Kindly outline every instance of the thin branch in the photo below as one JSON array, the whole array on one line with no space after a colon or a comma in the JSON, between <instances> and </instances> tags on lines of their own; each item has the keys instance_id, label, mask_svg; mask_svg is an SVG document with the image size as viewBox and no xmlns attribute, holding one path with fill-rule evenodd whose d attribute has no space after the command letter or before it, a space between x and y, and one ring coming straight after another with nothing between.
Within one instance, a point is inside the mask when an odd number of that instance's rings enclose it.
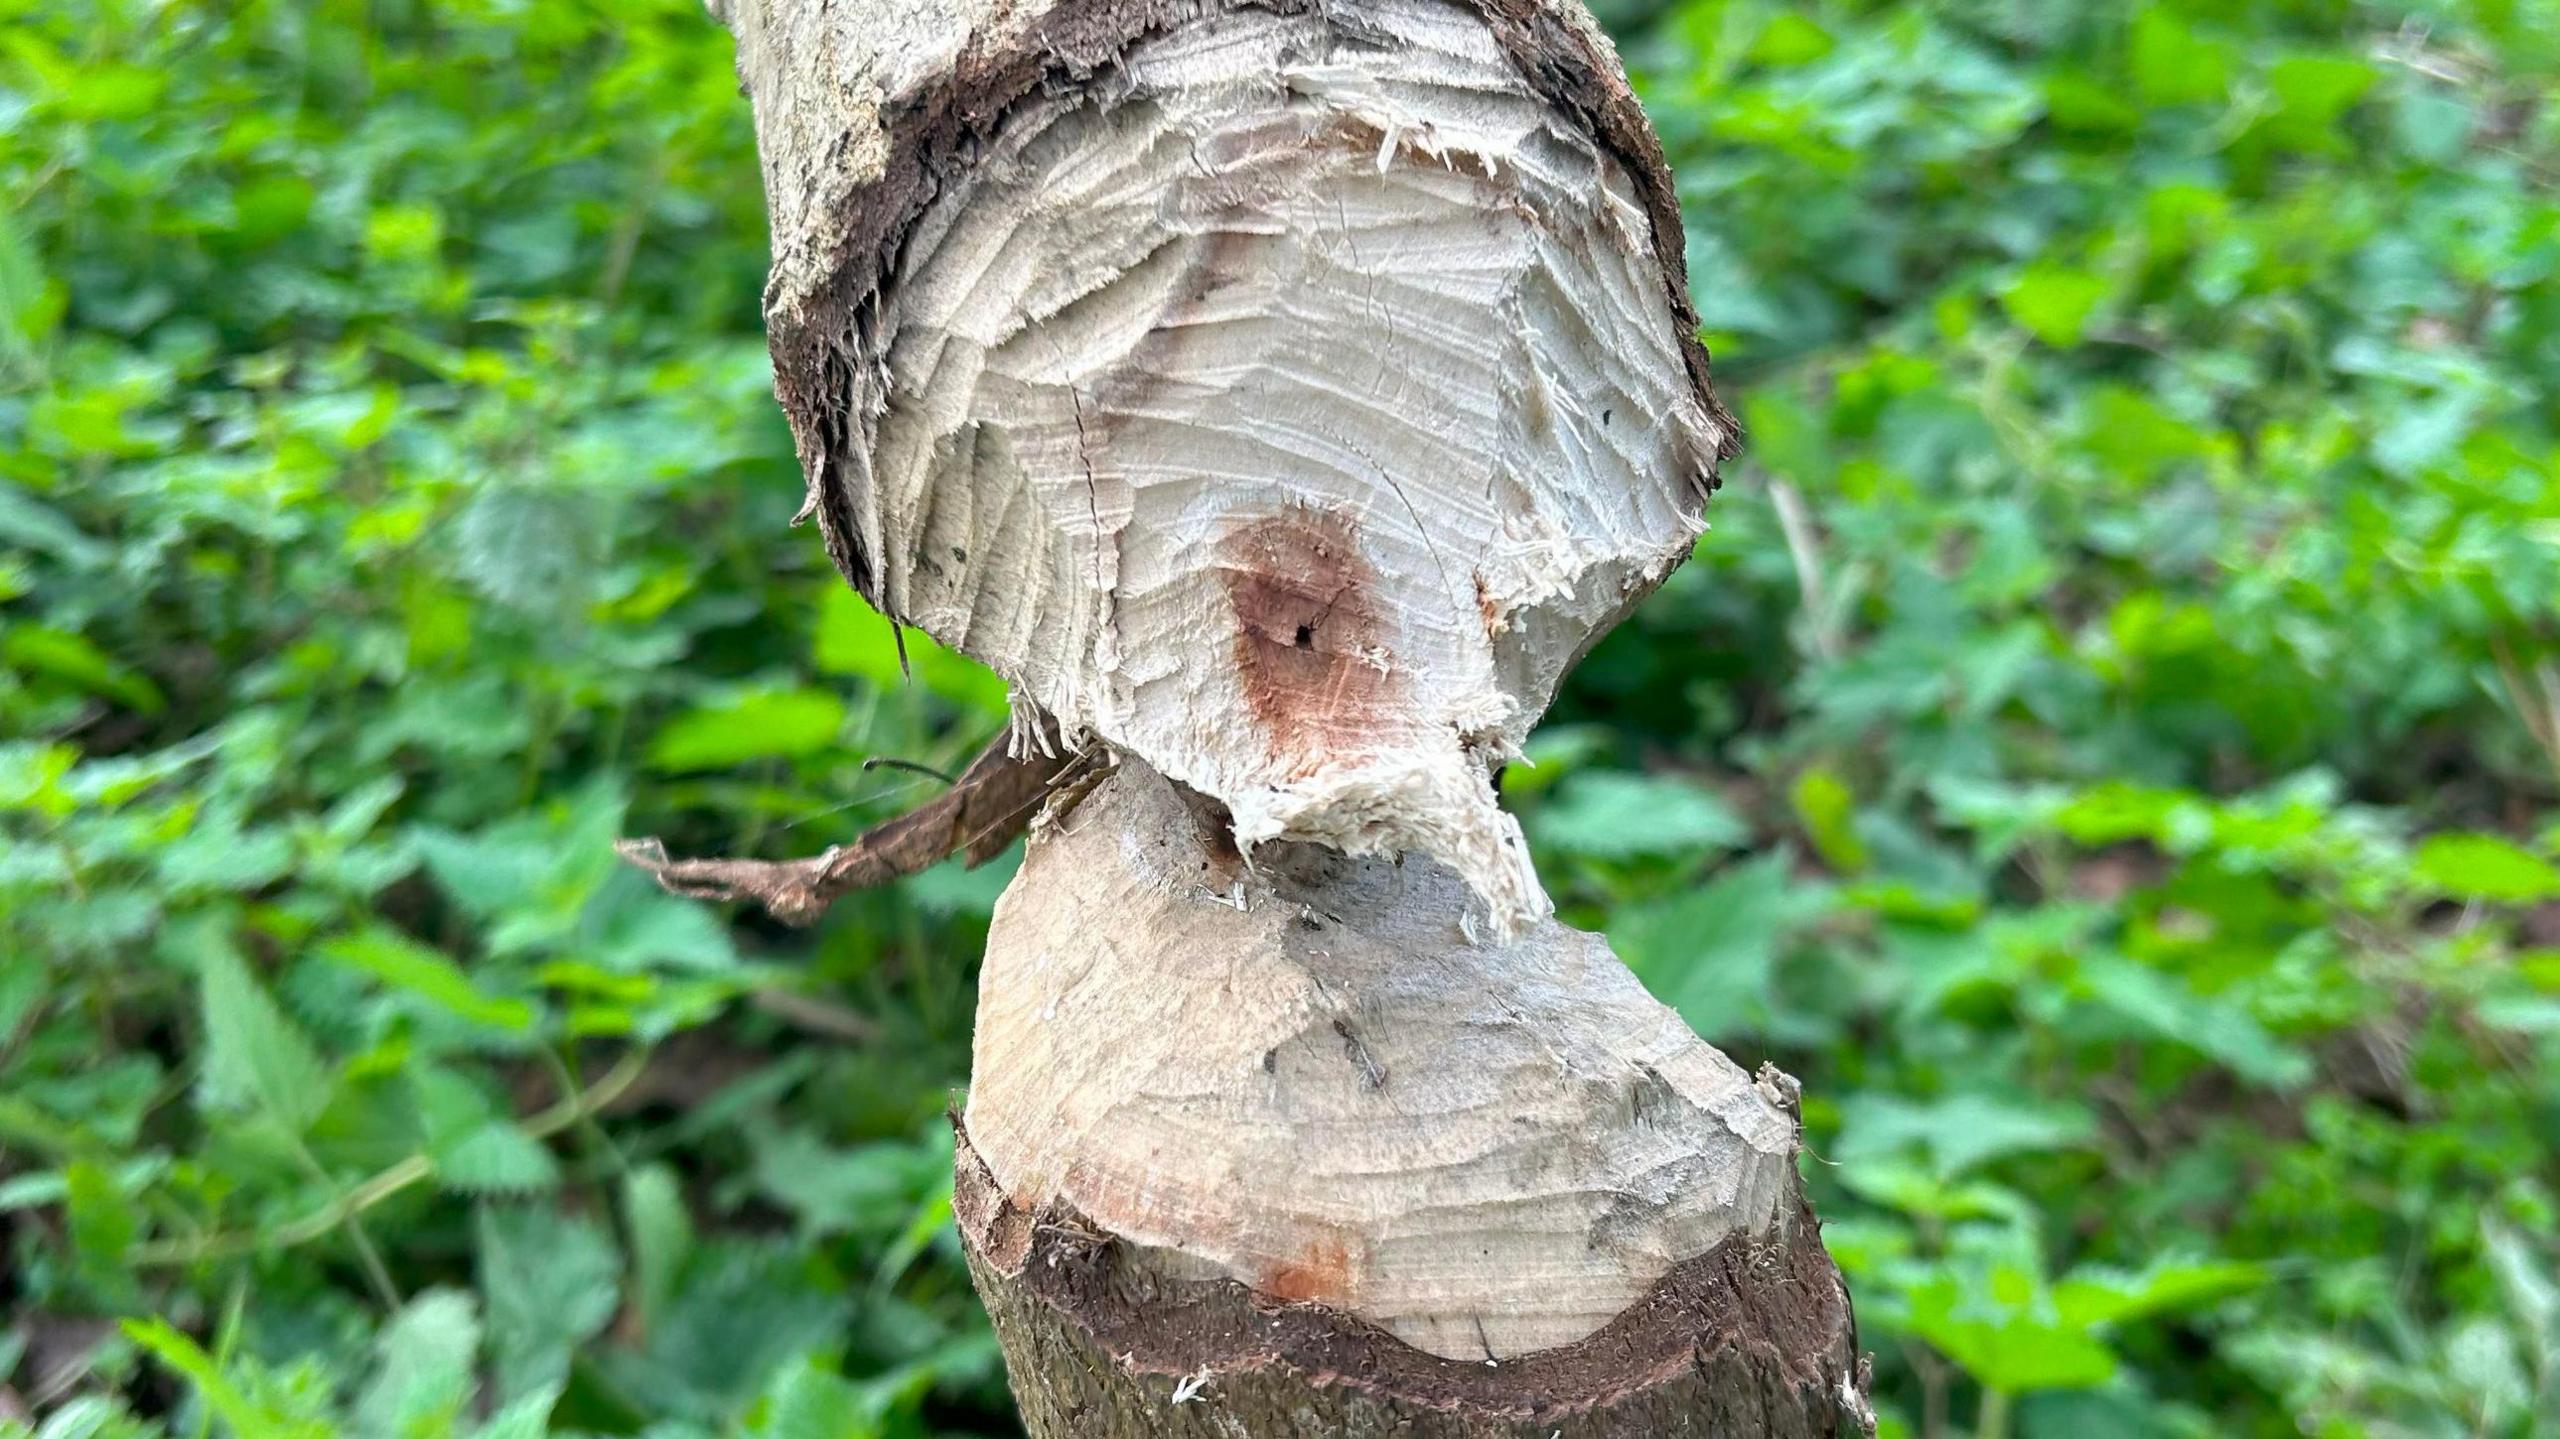
<instances>
[{"instance_id":1,"label":"thin branch","mask_svg":"<svg viewBox=\"0 0 2560 1439\"><path fill-rule=\"evenodd\" d=\"M671 859L657 838L631 839L616 844L621 858L650 874L669 893L707 900L753 900L786 925L813 924L838 897L858 889L879 887L923 871L957 853L973 868L1000 853L1023 829L1057 782L1085 759L1083 755L1011 754L1005 737L990 743L944 793L909 812L867 830L850 843L802 860Z\"/></svg>"},{"instance_id":2,"label":"thin branch","mask_svg":"<svg viewBox=\"0 0 2560 1439\"><path fill-rule=\"evenodd\" d=\"M874 756L863 759L860 768L866 773L878 768L894 768L930 777L947 786L957 783L956 778L944 770L916 761L884 756Z\"/></svg>"}]
</instances>

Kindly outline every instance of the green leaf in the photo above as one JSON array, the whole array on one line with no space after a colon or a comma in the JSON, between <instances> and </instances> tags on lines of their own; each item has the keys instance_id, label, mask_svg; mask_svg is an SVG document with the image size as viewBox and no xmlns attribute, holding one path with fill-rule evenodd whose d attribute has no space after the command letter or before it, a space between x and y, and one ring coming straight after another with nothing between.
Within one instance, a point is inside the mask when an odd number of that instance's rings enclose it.
<instances>
[{"instance_id":1,"label":"green leaf","mask_svg":"<svg viewBox=\"0 0 2560 1439\"><path fill-rule=\"evenodd\" d=\"M545 1386L534 1390L497 1410L472 1434L471 1439L543 1439L551 1432L549 1420L561 1392L559 1386Z\"/></svg>"},{"instance_id":2,"label":"green leaf","mask_svg":"<svg viewBox=\"0 0 2560 1439\"><path fill-rule=\"evenodd\" d=\"M2045 343L2066 349L2081 342L2091 317L2113 292L2111 282L2091 271L2049 262L2029 266L2003 289L2000 300L2013 319Z\"/></svg>"},{"instance_id":3,"label":"green leaf","mask_svg":"<svg viewBox=\"0 0 2560 1439\"><path fill-rule=\"evenodd\" d=\"M2347 111L2373 87L2379 77L2375 68L2361 59L2326 52L2287 56L2267 68L2267 83L2278 99L2278 111L2267 123L2268 130L2291 148L2340 154L2351 148L2335 130Z\"/></svg>"},{"instance_id":4,"label":"green leaf","mask_svg":"<svg viewBox=\"0 0 2560 1439\"><path fill-rule=\"evenodd\" d=\"M762 1439L877 1439L884 1434L875 1403L864 1389L821 1367L814 1359L804 1359L784 1367L761 1400L761 1422L751 1425L748 1432Z\"/></svg>"},{"instance_id":5,"label":"green leaf","mask_svg":"<svg viewBox=\"0 0 2560 1439\"><path fill-rule=\"evenodd\" d=\"M643 1351L605 1355L616 1379L633 1392L656 1396L661 1403L722 1412L749 1402L775 1368L826 1343L840 1341L848 1312L846 1299L827 1271L809 1252L774 1243L725 1238L705 1240L688 1266L678 1292L649 1330Z\"/></svg>"},{"instance_id":6,"label":"green leaf","mask_svg":"<svg viewBox=\"0 0 2560 1439\"><path fill-rule=\"evenodd\" d=\"M2293 1086L2309 1079L2314 1068L2308 1056L2274 1038L2243 1006L2230 1000L2209 998L2147 967L2119 958L2101 955L2083 958L2079 975L2096 1001L2167 1043L2188 1046L2222 1064L2245 1080L2273 1086Z\"/></svg>"},{"instance_id":7,"label":"green leaf","mask_svg":"<svg viewBox=\"0 0 2560 1439\"><path fill-rule=\"evenodd\" d=\"M1798 820L1816 851L1837 873L1855 874L1867 869L1870 858L1866 844L1855 828L1856 798L1845 782L1831 769L1817 765L1800 773L1789 794Z\"/></svg>"},{"instance_id":8,"label":"green leaf","mask_svg":"<svg viewBox=\"0 0 2560 1439\"><path fill-rule=\"evenodd\" d=\"M65 631L32 625L16 625L0 635L0 664L31 674L44 676L85 693L111 699L144 715L158 715L165 709L165 700L156 686L138 672L109 658L85 637Z\"/></svg>"},{"instance_id":9,"label":"green leaf","mask_svg":"<svg viewBox=\"0 0 2560 1439\"><path fill-rule=\"evenodd\" d=\"M650 748L650 764L660 771L675 772L722 769L760 758L798 758L821 752L836 743L847 716L841 699L822 690L765 688L740 692L721 702L680 715L659 731Z\"/></svg>"},{"instance_id":10,"label":"green leaf","mask_svg":"<svg viewBox=\"0 0 2560 1439\"><path fill-rule=\"evenodd\" d=\"M2053 1302L2064 1323L2087 1327L2115 1324L2162 1312L2199 1307L2255 1288L2266 1282L2265 1270L2257 1264L2227 1261L2157 1263L2139 1273L2083 1268L2053 1287Z\"/></svg>"},{"instance_id":11,"label":"green leaf","mask_svg":"<svg viewBox=\"0 0 2560 1439\"><path fill-rule=\"evenodd\" d=\"M982 664L944 648L919 629L898 630L844 584L829 584L822 593L815 633L814 663L825 673L860 677L884 693L895 693L913 682L966 711L994 720L1010 714L1005 682ZM899 656L904 645L904 668Z\"/></svg>"},{"instance_id":12,"label":"green leaf","mask_svg":"<svg viewBox=\"0 0 2560 1439\"><path fill-rule=\"evenodd\" d=\"M471 1398L481 1333L476 1307L470 1294L450 1289L431 1289L412 1298L384 1327L374 1342L374 1370L353 1404L356 1432L385 1439L405 1439L421 1433L449 1433Z\"/></svg>"},{"instance_id":13,"label":"green leaf","mask_svg":"<svg viewBox=\"0 0 2560 1439\"><path fill-rule=\"evenodd\" d=\"M486 996L452 960L386 927L376 926L329 942L320 948L323 956L427 1000L448 1013L472 1023L510 1031L529 1029L536 1015L533 1007L522 999Z\"/></svg>"},{"instance_id":14,"label":"green leaf","mask_svg":"<svg viewBox=\"0 0 2560 1439\"><path fill-rule=\"evenodd\" d=\"M489 1423L471 1431L471 1439L545 1439L545 1434L550 1434L550 1411L561 1402L561 1392L556 1384L535 1390L489 1416Z\"/></svg>"},{"instance_id":15,"label":"green leaf","mask_svg":"<svg viewBox=\"0 0 2560 1439\"><path fill-rule=\"evenodd\" d=\"M1747 841L1750 830L1724 801L1701 786L1675 778L1614 772L1584 772L1565 779L1556 795L1539 808L1533 821L1540 841L1561 850L1606 860L1735 848Z\"/></svg>"},{"instance_id":16,"label":"green leaf","mask_svg":"<svg viewBox=\"0 0 2560 1439\"><path fill-rule=\"evenodd\" d=\"M2534 903L2560 896L2560 868L2507 840L2490 834L2463 833L2434 835L2421 844L2410 862L2413 876L2426 888L2453 897L2503 903Z\"/></svg>"},{"instance_id":17,"label":"green leaf","mask_svg":"<svg viewBox=\"0 0 2560 1439\"><path fill-rule=\"evenodd\" d=\"M189 1382L239 1439L329 1439L326 1425L290 1418L252 1400L222 1372L220 1366L194 1340L159 1316L124 1320L121 1327L125 1336L167 1367Z\"/></svg>"},{"instance_id":18,"label":"green leaf","mask_svg":"<svg viewBox=\"0 0 2560 1439\"><path fill-rule=\"evenodd\" d=\"M1815 21L1797 12L1782 10L1772 15L1752 43L1750 55L1755 63L1783 68L1804 65L1830 54L1837 47L1835 38Z\"/></svg>"},{"instance_id":19,"label":"green leaf","mask_svg":"<svg viewBox=\"0 0 2560 1439\"><path fill-rule=\"evenodd\" d=\"M2550 1358L2560 1361L2560 1263L2560 1248L2547 1241L2538 1247L2514 1229L2493 1222L2483 1232L2484 1259L2499 1285L2506 1307L2524 1333Z\"/></svg>"},{"instance_id":20,"label":"green leaf","mask_svg":"<svg viewBox=\"0 0 2560 1439\"><path fill-rule=\"evenodd\" d=\"M879 1142L843 1149L831 1147L804 1128L762 1129L753 1136L754 1176L759 1189L799 1219L802 1234L812 1236L851 1231L881 1233L902 1221L912 1210L920 1194L931 1191L946 1169L935 1152L912 1145Z\"/></svg>"},{"instance_id":21,"label":"green leaf","mask_svg":"<svg viewBox=\"0 0 2560 1439\"><path fill-rule=\"evenodd\" d=\"M84 1274L93 1283L120 1299L131 1300L133 1288L125 1254L141 1230L142 1217L116 1176L94 1161L74 1160L63 1172L63 1200L74 1253Z\"/></svg>"},{"instance_id":22,"label":"green leaf","mask_svg":"<svg viewBox=\"0 0 2560 1439\"><path fill-rule=\"evenodd\" d=\"M306 1131L330 1102L335 1084L314 1047L253 978L214 920L196 925L186 946L196 953L199 972L200 1011L207 1041L203 1081L207 1103L216 1108L258 1110L291 1132Z\"/></svg>"},{"instance_id":23,"label":"green leaf","mask_svg":"<svg viewBox=\"0 0 2560 1439\"><path fill-rule=\"evenodd\" d=\"M2111 1349L2079 1328L2004 1306L1946 1276L1920 1287L1911 1298L1911 1330L1990 1389L2010 1394L2101 1385L2116 1375L2117 1362Z\"/></svg>"},{"instance_id":24,"label":"green leaf","mask_svg":"<svg viewBox=\"0 0 2560 1439\"><path fill-rule=\"evenodd\" d=\"M498 1392L510 1402L563 1381L576 1348L601 1330L614 1313L619 1293L620 1259L606 1233L596 1224L540 1205L483 1203L477 1217L478 1278Z\"/></svg>"},{"instance_id":25,"label":"green leaf","mask_svg":"<svg viewBox=\"0 0 2560 1439\"><path fill-rule=\"evenodd\" d=\"M484 1123L437 1145L429 1154L439 1183L456 1192L484 1195L522 1195L552 1189L559 1181L558 1163L546 1147L514 1124L502 1120Z\"/></svg>"},{"instance_id":26,"label":"green leaf","mask_svg":"<svg viewBox=\"0 0 2560 1439\"><path fill-rule=\"evenodd\" d=\"M56 317L54 306L47 304L46 280L41 260L28 240L23 223L13 211L0 211L0 373L32 371L39 346L49 338Z\"/></svg>"},{"instance_id":27,"label":"green leaf","mask_svg":"<svg viewBox=\"0 0 2560 1439\"><path fill-rule=\"evenodd\" d=\"M2227 100L2235 66L2233 47L2227 42L2195 33L2170 7L2146 6L2135 12L2131 49L2133 75L2137 94L2152 105L2176 105Z\"/></svg>"},{"instance_id":28,"label":"green leaf","mask_svg":"<svg viewBox=\"0 0 2560 1439\"><path fill-rule=\"evenodd\" d=\"M676 1289L677 1280L694 1250L694 1230L676 1174L666 1165L654 1164L633 1169L626 1177L623 1202L625 1225L632 1248L633 1301L644 1330L662 1316Z\"/></svg>"},{"instance_id":29,"label":"green leaf","mask_svg":"<svg viewBox=\"0 0 2560 1439\"><path fill-rule=\"evenodd\" d=\"M2046 1101L2024 1095L1966 1092L1926 1102L1881 1094L1860 1094L1845 1105L1842 1132L1834 1147L1834 1158L1847 1165L1916 1148L1928 1152L1939 1175L1952 1178L1981 1165L2010 1155L2076 1147L2092 1141L2096 1127L2094 1116L2084 1107L2065 1101Z\"/></svg>"},{"instance_id":30,"label":"green leaf","mask_svg":"<svg viewBox=\"0 0 2560 1439\"><path fill-rule=\"evenodd\" d=\"M1726 866L1707 883L1664 901L1622 907L1611 919L1610 938L1627 964L1656 996L1671 1005L1696 1032L1711 1039L1759 1030L1771 1019L1771 986L1778 954L1794 935L1830 910L1835 897L1828 887L1794 878L1791 855L1782 850Z\"/></svg>"}]
</instances>

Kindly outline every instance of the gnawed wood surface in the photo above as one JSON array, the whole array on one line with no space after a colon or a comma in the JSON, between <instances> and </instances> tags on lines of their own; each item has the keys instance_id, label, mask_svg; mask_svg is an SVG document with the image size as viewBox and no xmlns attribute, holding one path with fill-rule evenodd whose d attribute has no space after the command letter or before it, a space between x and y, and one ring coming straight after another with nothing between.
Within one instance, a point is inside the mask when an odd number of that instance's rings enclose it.
<instances>
[{"instance_id":1,"label":"gnawed wood surface","mask_svg":"<svg viewBox=\"0 0 2560 1439\"><path fill-rule=\"evenodd\" d=\"M1398 864L1290 842L1266 847L1250 868L1224 839L1219 815L1131 761L1035 837L994 918L981 984L968 1128L994 1182L1020 1206L1067 1205L1132 1250L1135 1264L1172 1279L1231 1279L1270 1297L1321 1303L1439 1357L1499 1362L1582 1339L1614 1320L1675 1266L1725 1241L1789 1242L1798 1211L1795 1128L1781 1077L1753 1080L1644 991L1599 938L1547 921L1506 942L1468 933L1455 874L1419 856Z\"/></svg>"},{"instance_id":2,"label":"gnawed wood surface","mask_svg":"<svg viewBox=\"0 0 2560 1439\"><path fill-rule=\"evenodd\" d=\"M1459 929L1459 880L1441 865L1348 858L1314 845L1274 844L1247 869L1212 804L1131 763L1041 826L992 926L955 1202L973 1269L1004 1343L1035 1436L1587 1435L1849 1436L1869 1431L1848 1300L1799 1193L1792 1083L1774 1071L1748 1077L1644 993L1598 939L1545 923L1504 944Z\"/></svg>"},{"instance_id":3,"label":"gnawed wood surface","mask_svg":"<svg viewBox=\"0 0 2560 1439\"><path fill-rule=\"evenodd\" d=\"M873 601L1003 674L1024 710L1054 716L1073 744L1095 735L1226 803L1242 843L1311 838L1360 854L1433 853L1469 879L1498 931L1539 919L1550 907L1487 774L1516 751L1573 659L1686 555L1731 426L1704 391L1649 137L1623 123L1624 82L1596 34L1531 7L1389 0L1326 7L1086 4L871 9L868 23L847 31L822 8L739 0L740 49L764 142L778 253L769 303L779 374L833 553ZM1052 85L1020 84L1014 47L1037 43ZM958 128L946 152L928 141L923 110Z\"/></svg>"}]
</instances>

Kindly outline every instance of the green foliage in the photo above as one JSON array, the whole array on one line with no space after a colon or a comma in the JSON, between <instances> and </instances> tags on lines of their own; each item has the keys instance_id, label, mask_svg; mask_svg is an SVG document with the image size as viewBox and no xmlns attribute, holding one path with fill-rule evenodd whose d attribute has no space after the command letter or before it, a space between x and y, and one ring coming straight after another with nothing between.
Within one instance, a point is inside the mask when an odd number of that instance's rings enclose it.
<instances>
[{"instance_id":1,"label":"green foliage","mask_svg":"<svg viewBox=\"0 0 2560 1439\"><path fill-rule=\"evenodd\" d=\"M677 850L812 854L923 793L862 757L957 763L1005 714L986 673L876 619L785 524L801 492L761 351L762 200L726 43L692 1L0 0L0 1011L0 1220L9 1242L0 1426L60 1439L326 1435L953 1435L1009 1432L994 1352L955 1259L942 1108L965 1066L970 969L1001 874L939 871L793 935L662 896L612 861L613 837L658 832ZM2560 434L2560 38L2552 1L2118 6L1974 0L1625 0L1605 6L1681 176L1700 311L1753 438L1693 563L1594 654L1506 787L1562 900L1706 1036L1803 1078L1812 1181L1895 1435L2528 1435L2560 1396Z\"/></svg>"},{"instance_id":2,"label":"green foliage","mask_svg":"<svg viewBox=\"0 0 2560 1439\"><path fill-rule=\"evenodd\" d=\"M937 651L927 690L900 685L886 625L831 603L824 557L786 530L800 488L762 353L762 203L726 43L692 0L601 6L263 0L212 6L0 4L0 757L0 1213L11 1274L0 1331L0 1427L25 1414L53 1439L167 1433L537 1436L548 1431L743 1433L797 1412L849 1433L1002 1432L1010 1421L982 1322L948 1248L946 1094L965 1063L968 970L992 891L979 877L861 901L813 939L754 928L659 893L613 860L614 837L654 831L681 849L810 853L904 807L925 782L861 773L871 752L952 765L1002 720L1002 691ZM859 1397L839 1424L830 1383Z\"/></svg>"}]
</instances>

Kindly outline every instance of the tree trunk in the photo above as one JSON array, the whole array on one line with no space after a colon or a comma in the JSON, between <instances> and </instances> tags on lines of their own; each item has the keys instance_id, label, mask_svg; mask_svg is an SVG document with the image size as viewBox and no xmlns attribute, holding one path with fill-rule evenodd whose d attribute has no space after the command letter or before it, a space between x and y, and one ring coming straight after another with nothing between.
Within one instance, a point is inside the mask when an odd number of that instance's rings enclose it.
<instances>
[{"instance_id":1,"label":"tree trunk","mask_svg":"<svg viewBox=\"0 0 2560 1439\"><path fill-rule=\"evenodd\" d=\"M1659 152L1601 36L1577 8L1528 0L983 0L938 4L728 0L761 141L776 255L766 303L777 376L831 554L875 605L987 663L1067 736L1100 738L1227 805L1243 842L1309 838L1359 853L1430 852L1460 870L1505 931L1548 911L1517 826L1496 806L1488 776L1523 740L1574 659L1687 555L1731 424L1711 400L1678 261L1681 229Z\"/></svg>"},{"instance_id":2,"label":"tree trunk","mask_svg":"<svg viewBox=\"0 0 2560 1439\"><path fill-rule=\"evenodd\" d=\"M982 981L973 1088L962 1128L954 1209L1034 1436L1807 1435L1862 1432L1866 1422L1848 1300L1799 1193L1792 1083L1772 1069L1749 1077L1651 998L1598 939L1547 920L1507 942L1469 939L1454 921L1466 889L1445 865L1352 858L1313 844L1270 845L1247 870L1215 806L1132 761L1037 828L1022 871L999 904Z\"/></svg>"},{"instance_id":3,"label":"tree trunk","mask_svg":"<svg viewBox=\"0 0 2560 1439\"><path fill-rule=\"evenodd\" d=\"M1034 1435L1808 1435L1869 1429L1848 1301L1799 1193L1792 1080L1742 1072L1648 996L1599 939L1560 926L1493 784L1575 660L1687 555L1735 428L1706 385L1669 174L1607 42L1572 0L711 0L733 31L756 116L775 246L766 304L777 378L831 557L883 612L989 664L1011 684L1021 746L1082 754L1045 810L991 932L954 1208ZM840 858L791 868L783 898L813 913ZM730 873L654 862L663 875L746 893Z\"/></svg>"}]
</instances>

